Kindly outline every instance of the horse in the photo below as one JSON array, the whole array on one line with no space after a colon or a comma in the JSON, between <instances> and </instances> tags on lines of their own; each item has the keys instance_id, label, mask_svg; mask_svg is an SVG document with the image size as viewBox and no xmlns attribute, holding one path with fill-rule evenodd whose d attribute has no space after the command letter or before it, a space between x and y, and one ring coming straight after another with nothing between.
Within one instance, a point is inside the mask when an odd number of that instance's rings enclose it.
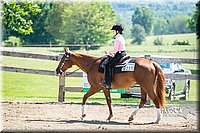
<instances>
[{"instance_id":1,"label":"horse","mask_svg":"<svg viewBox=\"0 0 200 133\"><path fill-rule=\"evenodd\" d=\"M136 108L131 114L128 120L130 122L134 121L134 117L139 110L143 107L148 100L147 94L149 97L153 102L156 108L157 118L155 122L153 123L159 123L159 122L161 118L161 109L165 107L165 77L163 72L159 64L152 60L139 57L135 59L135 70L130 72L120 73L114 74L113 77L111 87L112 89L116 89L123 88L127 89L135 85L136 83L140 85L141 89L141 99L139 104ZM110 89L108 89L100 84L100 83L104 78L104 74L99 72L98 69L99 66L101 61L101 58L75 52L70 51L68 48L64 48L64 54L61 59L56 69L57 76L58 75L63 75L66 70L70 68L74 65L78 66L79 68L87 74L87 78L89 83L91 86L87 93L83 96L81 110L81 119L82 119L86 116L85 109L86 105L86 101L89 97L98 92L102 90L103 90L109 110L109 115L106 121L110 121L113 116L113 114L111 106L111 100Z\"/></svg>"}]
</instances>

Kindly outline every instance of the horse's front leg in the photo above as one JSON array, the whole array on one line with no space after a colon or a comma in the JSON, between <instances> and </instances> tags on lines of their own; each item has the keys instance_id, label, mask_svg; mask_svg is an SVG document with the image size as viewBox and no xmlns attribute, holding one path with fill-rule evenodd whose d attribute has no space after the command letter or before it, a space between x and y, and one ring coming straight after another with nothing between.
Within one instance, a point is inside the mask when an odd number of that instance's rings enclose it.
<instances>
[{"instance_id":1,"label":"horse's front leg","mask_svg":"<svg viewBox=\"0 0 200 133\"><path fill-rule=\"evenodd\" d=\"M111 105L111 101L110 90L105 88L103 89L104 93L104 94L106 98L107 104L109 108L109 113L110 111L109 118L108 116L107 121L111 121L110 120L113 116Z\"/></svg>"},{"instance_id":2,"label":"horse's front leg","mask_svg":"<svg viewBox=\"0 0 200 133\"><path fill-rule=\"evenodd\" d=\"M93 88L95 87L90 87L90 88L86 94L84 96L82 102L81 112L82 116L81 114L81 119L82 119L86 116L85 111L86 106L85 103L86 105L86 100L91 96L99 91L100 90Z\"/></svg>"}]
</instances>

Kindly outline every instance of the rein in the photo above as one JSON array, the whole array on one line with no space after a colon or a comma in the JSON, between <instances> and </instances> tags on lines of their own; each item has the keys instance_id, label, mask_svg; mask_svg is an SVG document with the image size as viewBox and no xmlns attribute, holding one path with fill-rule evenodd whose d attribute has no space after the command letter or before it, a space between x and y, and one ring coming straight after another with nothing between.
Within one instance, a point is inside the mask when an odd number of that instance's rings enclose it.
<instances>
[{"instance_id":1,"label":"rein","mask_svg":"<svg viewBox=\"0 0 200 133\"><path fill-rule=\"evenodd\" d=\"M87 64L83 66L85 67L97 61L98 60L103 58L104 57L105 57L104 55L103 57L100 57L95 60L88 63L89 64L85 63ZM79 68L75 70L66 74L65 76L68 76L74 73L79 70L81 69Z\"/></svg>"}]
</instances>

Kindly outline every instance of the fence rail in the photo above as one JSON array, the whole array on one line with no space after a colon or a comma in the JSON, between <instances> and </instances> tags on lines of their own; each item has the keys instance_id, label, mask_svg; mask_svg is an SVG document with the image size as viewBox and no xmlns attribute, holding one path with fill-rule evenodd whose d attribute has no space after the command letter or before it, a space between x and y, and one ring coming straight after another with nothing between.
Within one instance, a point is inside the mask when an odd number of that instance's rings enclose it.
<instances>
[{"instance_id":1,"label":"fence rail","mask_svg":"<svg viewBox=\"0 0 200 133\"><path fill-rule=\"evenodd\" d=\"M32 74L39 74L43 75L56 76L55 71L47 70L39 70L35 69L21 68L12 67L2 66L0 69L4 71L15 72L29 73ZM200 79L200 75L196 74L187 74L189 75L181 74L165 74L165 77L168 78L178 80L188 79L193 80L198 80ZM83 76L82 72L76 72L70 73L72 72L67 72L66 71L65 76L70 77L81 77Z\"/></svg>"},{"instance_id":2,"label":"fence rail","mask_svg":"<svg viewBox=\"0 0 200 133\"><path fill-rule=\"evenodd\" d=\"M200 59L186 58L174 58L160 57L153 57L150 55L145 55L144 57L148 59L151 59L156 61L157 62L172 63L177 63L192 64L200 64Z\"/></svg>"},{"instance_id":3,"label":"fence rail","mask_svg":"<svg viewBox=\"0 0 200 133\"><path fill-rule=\"evenodd\" d=\"M1 50L1 54L4 56L20 57L25 58L32 58L37 59L48 60L59 61L60 59L60 57L58 56L49 55L39 54L26 53L18 52L2 51Z\"/></svg>"},{"instance_id":4,"label":"fence rail","mask_svg":"<svg viewBox=\"0 0 200 133\"><path fill-rule=\"evenodd\" d=\"M19 68L13 67L1 66L0 70L12 72L19 72L24 73L37 74L44 75L53 76L57 76L55 73L55 71L47 70L30 69L26 68ZM66 71L65 76L68 75L68 77L82 77L82 72L75 72L73 73L67 72ZM70 74L70 75L67 74L71 73Z\"/></svg>"},{"instance_id":5,"label":"fence rail","mask_svg":"<svg viewBox=\"0 0 200 133\"><path fill-rule=\"evenodd\" d=\"M39 59L48 60L59 61L61 57L60 55L51 55L35 54L29 53L15 52L5 51L1 51L1 54L4 56L20 57L27 58L32 58ZM167 58L161 57L163 58L159 57L153 57L149 55L145 55L144 57L143 55L143 58L146 58L154 60L157 62L174 63L178 63L195 64L200 64L200 59L186 58ZM137 57L133 57L131 58L135 58L134 59L139 57L139 56ZM142 58L142 56L140 56L141 58Z\"/></svg>"},{"instance_id":6,"label":"fence rail","mask_svg":"<svg viewBox=\"0 0 200 133\"><path fill-rule=\"evenodd\" d=\"M93 45L87 44L89 45L85 44L59 44L49 43L47 44L27 44L29 45L23 44L20 46L25 47L79 47L79 46L83 47L90 46L90 47L95 46L93 47L98 46L105 46L101 44L91 44Z\"/></svg>"}]
</instances>

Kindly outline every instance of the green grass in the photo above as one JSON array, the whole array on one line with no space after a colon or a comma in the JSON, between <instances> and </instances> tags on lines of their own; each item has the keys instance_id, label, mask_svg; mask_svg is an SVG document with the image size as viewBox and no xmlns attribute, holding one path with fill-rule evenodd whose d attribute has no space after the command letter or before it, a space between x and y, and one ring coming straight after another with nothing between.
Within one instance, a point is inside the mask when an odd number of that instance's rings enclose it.
<instances>
[{"instance_id":1,"label":"green grass","mask_svg":"<svg viewBox=\"0 0 200 133\"><path fill-rule=\"evenodd\" d=\"M2 94L4 100L23 100L32 98L35 99L46 98L50 97L51 98L55 98L57 97L58 85L58 78L56 78L52 76L47 76L31 74L18 73L8 72L2 72L3 79L2 92L3 96Z\"/></svg>"},{"instance_id":2,"label":"green grass","mask_svg":"<svg viewBox=\"0 0 200 133\"><path fill-rule=\"evenodd\" d=\"M43 60L35 59L27 58L11 57L6 56L2 57L2 59L3 65L8 66L16 67L27 68L37 69L44 70L55 70L58 64L58 61Z\"/></svg>"},{"instance_id":3,"label":"green grass","mask_svg":"<svg viewBox=\"0 0 200 133\"><path fill-rule=\"evenodd\" d=\"M2 91L3 101L19 101L40 102L57 102L58 92L58 77L51 76L47 76L32 74L18 73L8 72L4 72L3 70L2 74L3 78L3 82ZM111 93L112 101L113 104L139 104L140 99L136 98L121 99L119 93ZM76 102L80 103L85 92L66 92L65 102ZM197 81L191 81L191 86L192 84L188 103L187 101L183 103L188 104L192 102L198 101L197 85ZM105 98L103 93L96 93L95 95L91 96L88 100L89 103L95 103L93 102L104 104L106 104ZM67 78L66 79L66 83L70 86L82 86L82 78L73 78L69 77ZM168 101L169 106L173 102Z\"/></svg>"},{"instance_id":4,"label":"green grass","mask_svg":"<svg viewBox=\"0 0 200 133\"><path fill-rule=\"evenodd\" d=\"M8 72L4 72L3 70L2 74L3 78L2 93L3 101L24 101L45 102L57 102L59 84L58 83L58 77L51 76L47 76L31 74L18 73ZM85 92L66 92L65 102L78 102L80 103ZM111 95L112 97L113 103L132 103L136 101L139 102L139 99L130 99L132 100L124 99L120 99L120 94L116 93L112 93ZM102 93L97 93L91 97L88 101L89 102L96 102L104 104L105 102L104 94ZM82 78L68 78L70 77L66 78L66 83L70 86L82 86Z\"/></svg>"},{"instance_id":5,"label":"green grass","mask_svg":"<svg viewBox=\"0 0 200 133\"><path fill-rule=\"evenodd\" d=\"M164 45L169 45L174 44L172 43L176 40L183 41L187 41L187 40L189 41L191 45L195 45L196 43L196 37L195 33L190 33L188 34L179 34L173 35L175 34L169 35L161 35L151 36L147 36L146 39L142 44L145 45L151 45L155 44L153 43L155 39L160 38L162 38Z\"/></svg>"}]
</instances>

